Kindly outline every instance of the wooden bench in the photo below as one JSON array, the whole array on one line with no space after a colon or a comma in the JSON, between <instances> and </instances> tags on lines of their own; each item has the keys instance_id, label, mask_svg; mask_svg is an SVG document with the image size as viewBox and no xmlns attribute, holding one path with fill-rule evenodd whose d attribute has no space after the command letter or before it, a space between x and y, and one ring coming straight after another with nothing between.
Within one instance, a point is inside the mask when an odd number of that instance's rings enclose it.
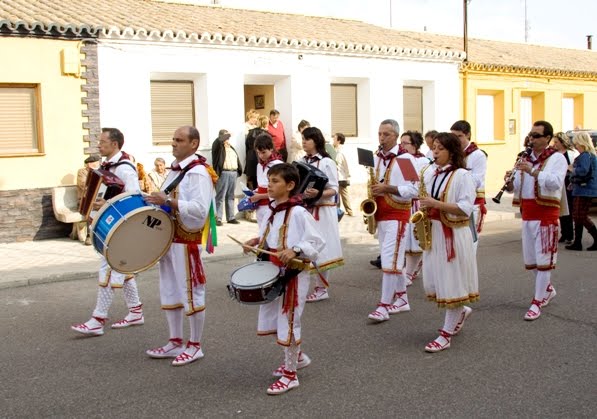
<instances>
[{"instance_id":1,"label":"wooden bench","mask_svg":"<svg viewBox=\"0 0 597 419\"><path fill-rule=\"evenodd\" d=\"M74 223L84 221L84 217L78 212L77 185L72 185L70 186L64 186L54 187L52 190L52 199L54 215L57 220L66 223Z\"/></svg>"}]
</instances>

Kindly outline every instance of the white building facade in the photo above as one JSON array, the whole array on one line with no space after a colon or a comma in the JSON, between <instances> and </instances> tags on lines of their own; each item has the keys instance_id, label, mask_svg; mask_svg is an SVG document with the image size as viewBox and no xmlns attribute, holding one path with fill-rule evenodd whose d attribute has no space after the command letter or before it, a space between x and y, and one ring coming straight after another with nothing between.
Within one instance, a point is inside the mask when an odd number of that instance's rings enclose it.
<instances>
[{"instance_id":1,"label":"white building facade","mask_svg":"<svg viewBox=\"0 0 597 419\"><path fill-rule=\"evenodd\" d=\"M244 159L244 116L251 104L247 105L247 86L254 88L261 86L273 95L265 101L280 112L288 142L299 121L306 119L329 137L333 132L332 85L350 85L355 91L354 112L344 118L354 118L355 133L347 135L345 151L353 169L353 183L366 182L366 170L357 170L356 147L377 149L377 130L381 121L388 118L396 119L404 132L404 88L416 87L420 94L420 130L448 130L459 114L459 80L458 67L462 59L459 52L430 50L384 49L373 46L321 44L294 40L280 42L274 39L245 39L219 35L153 34L105 30L98 42L98 67L101 126L121 128L125 135L125 149L146 165L151 165L154 158L160 156L171 162L171 148L167 142L156 143L152 125L152 83L162 81L191 83L192 94L188 96L193 115L192 123L199 129L201 136L200 153L209 158L211 144L223 127L232 133L233 144ZM266 107L257 111L267 115L270 109Z\"/></svg>"}]
</instances>

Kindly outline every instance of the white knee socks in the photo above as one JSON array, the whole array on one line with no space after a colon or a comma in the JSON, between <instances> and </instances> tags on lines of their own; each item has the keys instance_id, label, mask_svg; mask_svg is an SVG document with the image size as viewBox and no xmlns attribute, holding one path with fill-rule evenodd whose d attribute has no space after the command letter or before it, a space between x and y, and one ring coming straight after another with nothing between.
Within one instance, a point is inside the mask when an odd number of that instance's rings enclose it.
<instances>
[{"instance_id":1,"label":"white knee socks","mask_svg":"<svg viewBox=\"0 0 597 419\"><path fill-rule=\"evenodd\" d=\"M398 279L399 275L395 274L383 273L382 282L382 291L380 303L385 304L393 304L394 295L397 289Z\"/></svg>"},{"instance_id":2,"label":"white knee socks","mask_svg":"<svg viewBox=\"0 0 597 419\"><path fill-rule=\"evenodd\" d=\"M113 300L114 294L114 290L109 286L105 287L98 287L98 292L96 306L92 316L97 317L104 319L108 317L108 312Z\"/></svg>"},{"instance_id":3,"label":"white knee socks","mask_svg":"<svg viewBox=\"0 0 597 419\"><path fill-rule=\"evenodd\" d=\"M190 336L189 340L192 342L200 342L202 337L203 327L204 329L205 315L205 310L188 316L190 324Z\"/></svg>"},{"instance_id":4,"label":"white knee socks","mask_svg":"<svg viewBox=\"0 0 597 419\"><path fill-rule=\"evenodd\" d=\"M176 309L174 310L165 310L168 324L169 327L170 339L182 339L183 335L183 309Z\"/></svg>"},{"instance_id":5,"label":"white knee socks","mask_svg":"<svg viewBox=\"0 0 597 419\"><path fill-rule=\"evenodd\" d=\"M317 273L314 274L314 281L315 287L323 288L327 288L327 286L322 280L320 276L321 275L329 285L329 280L330 272L328 271L323 271L325 272L321 272L321 274Z\"/></svg>"},{"instance_id":6,"label":"white knee socks","mask_svg":"<svg viewBox=\"0 0 597 419\"><path fill-rule=\"evenodd\" d=\"M551 271L537 271L535 282L535 299L539 301L543 301L547 297L549 293L548 293L547 289L550 284Z\"/></svg>"},{"instance_id":7,"label":"white knee socks","mask_svg":"<svg viewBox=\"0 0 597 419\"><path fill-rule=\"evenodd\" d=\"M453 333L456 326L459 320L464 309L463 306L455 309L446 309L444 325L443 330L449 333Z\"/></svg>"},{"instance_id":8,"label":"white knee socks","mask_svg":"<svg viewBox=\"0 0 597 419\"><path fill-rule=\"evenodd\" d=\"M296 372L297 370L299 356L300 350L300 346L296 345L296 342L293 340L290 346L284 348L285 354L285 370L291 372Z\"/></svg>"},{"instance_id":9,"label":"white knee socks","mask_svg":"<svg viewBox=\"0 0 597 419\"><path fill-rule=\"evenodd\" d=\"M419 265L422 259L422 254L406 254L405 257L405 266L404 271L408 279L412 279L415 273L418 273Z\"/></svg>"},{"instance_id":10,"label":"white knee socks","mask_svg":"<svg viewBox=\"0 0 597 419\"><path fill-rule=\"evenodd\" d=\"M125 281L123 286L123 290L124 298L128 308L130 309L141 305L141 302L139 298L138 290L135 277L131 279L126 281Z\"/></svg>"}]
</instances>

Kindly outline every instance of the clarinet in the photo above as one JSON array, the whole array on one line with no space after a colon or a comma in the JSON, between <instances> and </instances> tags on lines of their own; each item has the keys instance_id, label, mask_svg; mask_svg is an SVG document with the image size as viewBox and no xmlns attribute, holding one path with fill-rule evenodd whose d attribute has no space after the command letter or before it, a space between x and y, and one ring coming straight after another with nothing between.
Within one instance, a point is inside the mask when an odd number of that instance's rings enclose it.
<instances>
[{"instance_id":1,"label":"clarinet","mask_svg":"<svg viewBox=\"0 0 597 419\"><path fill-rule=\"evenodd\" d=\"M501 198L503 194L507 188L509 183L513 181L515 173L515 167L520 163L528 156L532 153L532 147L527 147L520 155L516 161L511 173L509 177L505 182L503 186L499 192L496 196L492 198L493 202L500 204Z\"/></svg>"}]
</instances>

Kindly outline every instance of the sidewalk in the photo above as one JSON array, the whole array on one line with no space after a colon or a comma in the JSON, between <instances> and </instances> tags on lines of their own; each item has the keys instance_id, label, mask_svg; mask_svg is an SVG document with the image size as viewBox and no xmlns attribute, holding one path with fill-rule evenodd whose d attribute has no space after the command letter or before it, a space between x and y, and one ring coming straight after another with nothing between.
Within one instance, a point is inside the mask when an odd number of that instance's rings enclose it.
<instances>
[{"instance_id":1,"label":"sidewalk","mask_svg":"<svg viewBox=\"0 0 597 419\"><path fill-rule=\"evenodd\" d=\"M86 246L79 242L65 238L15 243L0 243L0 289L32 285L51 282L96 278L99 266L99 256L92 246ZM225 263L233 258L241 258L241 247L226 236L230 235L242 241L257 235L257 224L242 220L239 225L226 224L218 229L218 247L213 255L203 254L204 259L209 263ZM340 233L343 244L368 243L372 245L377 244L377 240L367 232L360 213L356 212L354 217L345 216L340 223ZM492 193L488 198L486 223L515 218L517 210L511 206L511 195L504 194L500 205L491 202ZM355 193L352 200L356 209L361 201Z\"/></svg>"}]
</instances>

